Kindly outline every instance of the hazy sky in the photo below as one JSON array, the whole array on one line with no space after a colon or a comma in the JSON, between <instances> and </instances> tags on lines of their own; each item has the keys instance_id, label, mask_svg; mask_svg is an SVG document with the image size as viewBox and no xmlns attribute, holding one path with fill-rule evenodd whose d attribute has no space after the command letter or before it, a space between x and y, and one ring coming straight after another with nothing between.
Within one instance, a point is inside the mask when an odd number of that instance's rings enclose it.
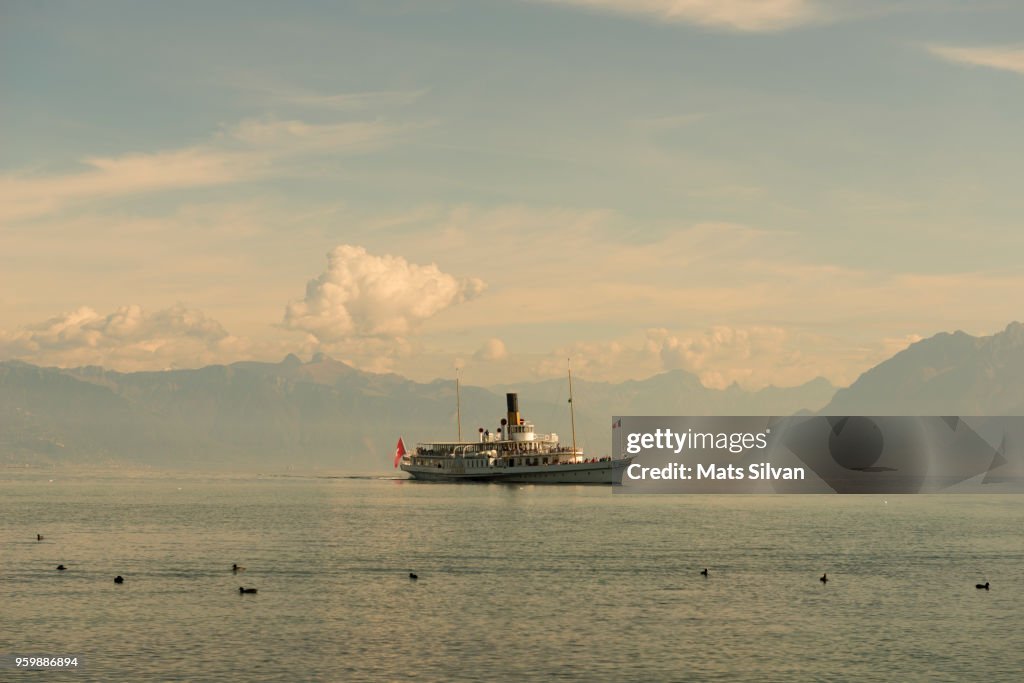
<instances>
[{"instance_id":1,"label":"hazy sky","mask_svg":"<svg viewBox=\"0 0 1024 683\"><path fill-rule=\"evenodd\" d=\"M0 2L0 357L57 365L101 364L122 369L181 367L322 351L367 370L393 370L419 380L451 375L457 362L473 384L561 375L567 355L585 378L618 380L686 367L712 386L794 384L821 375L843 384L916 338L947 329L989 334L1022 317L1024 255L1024 5L1018 2L758 0L373 0L345 2Z\"/></svg>"}]
</instances>

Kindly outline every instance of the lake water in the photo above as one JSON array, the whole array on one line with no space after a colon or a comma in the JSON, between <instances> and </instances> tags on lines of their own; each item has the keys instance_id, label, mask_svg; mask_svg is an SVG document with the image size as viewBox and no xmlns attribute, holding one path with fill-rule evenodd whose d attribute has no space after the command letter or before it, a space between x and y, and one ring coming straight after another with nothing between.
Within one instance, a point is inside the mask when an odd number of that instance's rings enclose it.
<instances>
[{"instance_id":1,"label":"lake water","mask_svg":"<svg viewBox=\"0 0 1024 683\"><path fill-rule=\"evenodd\" d=\"M381 478L277 477L174 474L57 473L0 473L0 655L78 654L84 663L78 671L38 673L0 669L0 680L159 681L450 681L1020 680L1024 661L1024 496L626 496L603 487L430 484ZM257 587L256 595L239 595L239 585ZM235 575L229 569L234 561L248 569ZM991 591L974 589L989 580Z\"/></svg>"}]
</instances>

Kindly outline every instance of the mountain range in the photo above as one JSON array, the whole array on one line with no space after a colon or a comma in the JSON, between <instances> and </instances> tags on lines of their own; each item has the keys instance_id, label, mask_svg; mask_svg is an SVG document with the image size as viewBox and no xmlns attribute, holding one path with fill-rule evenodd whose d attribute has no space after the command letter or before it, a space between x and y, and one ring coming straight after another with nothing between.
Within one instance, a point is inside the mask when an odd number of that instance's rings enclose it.
<instances>
[{"instance_id":1,"label":"mountain range","mask_svg":"<svg viewBox=\"0 0 1024 683\"><path fill-rule=\"evenodd\" d=\"M123 373L92 366L69 369L41 367L18 361L0 362L0 462L7 466L54 463L125 463L166 467L378 470L388 466L399 435L409 442L457 438L455 382L445 379L421 384L393 374L366 373L319 353L306 363L291 354L279 363L243 362L185 370ZM574 380L576 443L597 456L610 451L612 415L786 415L798 412L875 415L892 414L1019 415L1024 407L1024 324L1012 323L1003 332L987 337L943 333L918 342L861 375L851 386L838 389L821 377L796 387L748 391L734 385L722 390L705 387L694 374L679 370L617 384ZM542 431L557 431L565 442L572 440L566 380L549 380L511 386L461 387L462 436L471 439L478 429L496 429L505 411L505 392L518 392L522 413Z\"/></svg>"}]
</instances>

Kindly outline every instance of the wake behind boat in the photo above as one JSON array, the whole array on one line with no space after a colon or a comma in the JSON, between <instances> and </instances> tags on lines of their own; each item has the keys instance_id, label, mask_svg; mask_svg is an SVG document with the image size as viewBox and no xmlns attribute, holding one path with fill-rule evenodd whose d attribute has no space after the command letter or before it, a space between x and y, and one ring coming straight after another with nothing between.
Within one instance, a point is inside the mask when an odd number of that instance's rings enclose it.
<instances>
[{"instance_id":1,"label":"wake behind boat","mask_svg":"<svg viewBox=\"0 0 1024 683\"><path fill-rule=\"evenodd\" d=\"M557 433L537 434L533 423L522 418L519 411L517 393L507 393L507 418L502 418L495 434L480 427L477 441L427 442L419 443L411 453L406 451L403 440L399 439L396 449L395 464L416 479L439 481L461 481L562 484L566 483L621 484L622 475L632 458L615 459L608 457L588 459L575 445L575 425L572 447L561 445ZM570 375L570 409L572 404Z\"/></svg>"}]
</instances>

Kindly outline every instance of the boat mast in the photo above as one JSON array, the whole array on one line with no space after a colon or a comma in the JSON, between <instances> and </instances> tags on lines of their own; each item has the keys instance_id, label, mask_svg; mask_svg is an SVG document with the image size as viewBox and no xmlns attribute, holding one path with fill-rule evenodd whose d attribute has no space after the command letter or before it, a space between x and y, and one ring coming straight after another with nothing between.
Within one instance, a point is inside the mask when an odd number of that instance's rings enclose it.
<instances>
[{"instance_id":1,"label":"boat mast","mask_svg":"<svg viewBox=\"0 0 1024 683\"><path fill-rule=\"evenodd\" d=\"M567 359L569 390L569 399L572 430L572 440L573 456L575 459L576 453L576 437L575 426L574 411L572 387L571 367L570 360L572 359Z\"/></svg>"},{"instance_id":2,"label":"boat mast","mask_svg":"<svg viewBox=\"0 0 1024 683\"><path fill-rule=\"evenodd\" d=\"M456 384L457 406L457 418L458 440L461 443L461 410L459 369L457 367Z\"/></svg>"}]
</instances>

